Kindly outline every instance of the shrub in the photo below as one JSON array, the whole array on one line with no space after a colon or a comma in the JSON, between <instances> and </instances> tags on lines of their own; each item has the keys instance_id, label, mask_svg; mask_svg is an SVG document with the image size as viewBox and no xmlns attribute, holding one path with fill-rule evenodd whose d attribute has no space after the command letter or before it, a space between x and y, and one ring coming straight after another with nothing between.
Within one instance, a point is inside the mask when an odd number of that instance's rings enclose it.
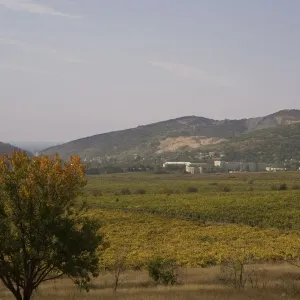
<instances>
[{"instance_id":1,"label":"shrub","mask_svg":"<svg viewBox=\"0 0 300 300\"><path fill-rule=\"evenodd\" d=\"M300 185L298 184L294 184L292 187L293 190L299 190L300 189Z\"/></svg>"},{"instance_id":2,"label":"shrub","mask_svg":"<svg viewBox=\"0 0 300 300\"><path fill-rule=\"evenodd\" d=\"M213 182L211 183L210 184L210 185L215 186L219 185L218 184L218 182Z\"/></svg>"},{"instance_id":3,"label":"shrub","mask_svg":"<svg viewBox=\"0 0 300 300\"><path fill-rule=\"evenodd\" d=\"M148 264L147 268L149 276L154 282L155 284L172 285L176 284L177 282L177 275L176 270L177 268L175 260L169 259L156 258L152 260Z\"/></svg>"},{"instance_id":4,"label":"shrub","mask_svg":"<svg viewBox=\"0 0 300 300\"><path fill-rule=\"evenodd\" d=\"M282 183L284 184L280 184L279 186L273 185L271 186L271 190L274 191L283 191L288 189L288 187L286 183Z\"/></svg>"},{"instance_id":5,"label":"shrub","mask_svg":"<svg viewBox=\"0 0 300 300\"><path fill-rule=\"evenodd\" d=\"M127 188L123 188L120 190L120 194L123 195L130 195L131 193L129 189Z\"/></svg>"},{"instance_id":6,"label":"shrub","mask_svg":"<svg viewBox=\"0 0 300 300\"><path fill-rule=\"evenodd\" d=\"M196 187L191 186L187 188L187 192L190 193L194 193L198 192L198 188Z\"/></svg>"},{"instance_id":7,"label":"shrub","mask_svg":"<svg viewBox=\"0 0 300 300\"><path fill-rule=\"evenodd\" d=\"M252 262L251 255L250 256L241 259L233 258L225 260L221 265L221 275L219 279L227 285L231 286L237 289L245 289L247 282L251 284L253 288L258 286L258 279L257 270L252 268L245 268Z\"/></svg>"},{"instance_id":8,"label":"shrub","mask_svg":"<svg viewBox=\"0 0 300 300\"><path fill-rule=\"evenodd\" d=\"M140 194L141 195L146 194L146 190L142 188L138 188L135 192L135 194Z\"/></svg>"},{"instance_id":9,"label":"shrub","mask_svg":"<svg viewBox=\"0 0 300 300\"><path fill-rule=\"evenodd\" d=\"M227 192L231 192L231 190L230 186L226 185L224 187L223 185L220 189L222 190L220 191Z\"/></svg>"},{"instance_id":10,"label":"shrub","mask_svg":"<svg viewBox=\"0 0 300 300\"><path fill-rule=\"evenodd\" d=\"M286 190L288 189L287 184L283 183L285 184L281 184L278 189L279 190L281 191Z\"/></svg>"}]
</instances>

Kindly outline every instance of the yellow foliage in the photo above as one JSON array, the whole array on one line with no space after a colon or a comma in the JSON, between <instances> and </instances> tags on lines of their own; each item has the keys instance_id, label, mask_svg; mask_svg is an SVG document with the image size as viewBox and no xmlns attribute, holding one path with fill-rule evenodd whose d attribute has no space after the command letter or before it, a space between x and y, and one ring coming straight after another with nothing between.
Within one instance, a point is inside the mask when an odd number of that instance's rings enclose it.
<instances>
[{"instance_id":1,"label":"yellow foliage","mask_svg":"<svg viewBox=\"0 0 300 300\"><path fill-rule=\"evenodd\" d=\"M113 265L117 256L122 248L127 247L127 261L128 267L139 267L144 265L152 258L159 255L168 258L173 258L182 265L191 266L206 266L212 264L219 263L224 260L233 257L242 259L242 257L252 255L255 261L275 261L282 260L286 258L298 258L300 253L300 233L293 231L283 233L279 230L275 229L261 229L248 226L231 224L221 225L207 225L199 224L195 222L135 213L125 213L113 211L99 210L93 210L92 214L97 216L104 223L101 232L104 234L105 240L111 246L104 250L103 259L105 266Z\"/></svg>"},{"instance_id":2,"label":"yellow foliage","mask_svg":"<svg viewBox=\"0 0 300 300\"><path fill-rule=\"evenodd\" d=\"M0 173L1 183L5 185L5 182L15 182L19 197L24 200L36 197L42 197L47 196L50 202L54 192L61 195L60 196L66 195L71 198L77 195L87 182L85 178L85 168L78 156L71 157L67 162L63 162L58 155L51 157L48 156L30 157L24 152L20 151L16 151L11 154L11 156L5 155L0 158Z\"/></svg>"}]
</instances>

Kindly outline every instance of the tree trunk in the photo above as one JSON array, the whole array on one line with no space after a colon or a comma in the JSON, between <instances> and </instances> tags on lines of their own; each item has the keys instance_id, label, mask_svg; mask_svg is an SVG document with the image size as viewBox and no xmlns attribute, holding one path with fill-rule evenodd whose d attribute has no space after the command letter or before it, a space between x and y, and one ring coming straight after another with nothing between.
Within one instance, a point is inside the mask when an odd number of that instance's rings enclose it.
<instances>
[{"instance_id":1,"label":"tree trunk","mask_svg":"<svg viewBox=\"0 0 300 300\"><path fill-rule=\"evenodd\" d=\"M30 300L32 295L32 290L28 288L26 289L25 289L23 293L23 297L22 300Z\"/></svg>"},{"instance_id":2,"label":"tree trunk","mask_svg":"<svg viewBox=\"0 0 300 300\"><path fill-rule=\"evenodd\" d=\"M23 295L23 299L22 297L21 300L30 300L31 296L32 295Z\"/></svg>"},{"instance_id":3,"label":"tree trunk","mask_svg":"<svg viewBox=\"0 0 300 300\"><path fill-rule=\"evenodd\" d=\"M22 297L23 296L19 293L20 294L16 293L17 294L13 293L16 300L23 300Z\"/></svg>"}]
</instances>

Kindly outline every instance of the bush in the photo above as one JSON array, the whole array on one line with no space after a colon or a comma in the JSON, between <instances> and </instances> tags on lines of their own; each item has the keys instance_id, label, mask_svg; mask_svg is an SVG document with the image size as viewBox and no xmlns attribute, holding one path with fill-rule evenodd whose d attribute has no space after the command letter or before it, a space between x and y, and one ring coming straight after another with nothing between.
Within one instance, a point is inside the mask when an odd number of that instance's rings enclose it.
<instances>
[{"instance_id":1,"label":"bush","mask_svg":"<svg viewBox=\"0 0 300 300\"><path fill-rule=\"evenodd\" d=\"M281 191L286 190L288 189L287 184L283 183L285 184L281 184L278 189L279 190Z\"/></svg>"},{"instance_id":2,"label":"bush","mask_svg":"<svg viewBox=\"0 0 300 300\"><path fill-rule=\"evenodd\" d=\"M146 194L146 190L142 188L138 188L135 192L135 194L140 194L141 195Z\"/></svg>"},{"instance_id":3,"label":"bush","mask_svg":"<svg viewBox=\"0 0 300 300\"><path fill-rule=\"evenodd\" d=\"M161 258L156 258L152 260L148 264L147 268L149 276L154 282L155 284L172 285L176 284L177 282L177 275L176 270L177 266L175 261L171 259L167 259L165 260Z\"/></svg>"},{"instance_id":4,"label":"bush","mask_svg":"<svg viewBox=\"0 0 300 300\"><path fill-rule=\"evenodd\" d=\"M194 193L198 192L198 188L197 187L193 187L191 186L187 188L187 192L190 193Z\"/></svg>"},{"instance_id":5,"label":"bush","mask_svg":"<svg viewBox=\"0 0 300 300\"><path fill-rule=\"evenodd\" d=\"M283 191L288 189L288 187L286 183L282 183L284 184L280 184L279 186L273 185L271 186L271 190L274 191Z\"/></svg>"},{"instance_id":6,"label":"bush","mask_svg":"<svg viewBox=\"0 0 300 300\"><path fill-rule=\"evenodd\" d=\"M298 184L294 184L292 187L293 190L299 190L300 189L300 185Z\"/></svg>"},{"instance_id":7,"label":"bush","mask_svg":"<svg viewBox=\"0 0 300 300\"><path fill-rule=\"evenodd\" d=\"M127 188L123 188L120 190L120 194L123 195L130 195L131 193L129 189Z\"/></svg>"},{"instance_id":8,"label":"bush","mask_svg":"<svg viewBox=\"0 0 300 300\"><path fill-rule=\"evenodd\" d=\"M247 283L251 283L252 287L257 287L258 279L257 270L253 268L246 268L247 264L248 266L252 262L251 256L240 259L233 258L225 260L221 265L221 275L219 279L224 283L237 289L244 289Z\"/></svg>"},{"instance_id":9,"label":"bush","mask_svg":"<svg viewBox=\"0 0 300 300\"><path fill-rule=\"evenodd\" d=\"M227 185L221 187L221 191L226 192L231 192L231 188Z\"/></svg>"}]
</instances>

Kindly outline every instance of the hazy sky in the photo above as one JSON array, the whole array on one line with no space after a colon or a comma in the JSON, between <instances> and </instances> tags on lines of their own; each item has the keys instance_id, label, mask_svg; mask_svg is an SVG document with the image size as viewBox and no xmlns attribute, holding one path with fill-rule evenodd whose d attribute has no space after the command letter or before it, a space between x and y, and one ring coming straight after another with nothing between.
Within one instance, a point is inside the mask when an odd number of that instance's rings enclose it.
<instances>
[{"instance_id":1,"label":"hazy sky","mask_svg":"<svg viewBox=\"0 0 300 300\"><path fill-rule=\"evenodd\" d=\"M23 140L69 140L103 132L135 126L186 115L195 115L216 118L240 118L267 114L283 108L300 108L299 88L300 68L300 0L112 0L0 0L0 141Z\"/></svg>"}]
</instances>

